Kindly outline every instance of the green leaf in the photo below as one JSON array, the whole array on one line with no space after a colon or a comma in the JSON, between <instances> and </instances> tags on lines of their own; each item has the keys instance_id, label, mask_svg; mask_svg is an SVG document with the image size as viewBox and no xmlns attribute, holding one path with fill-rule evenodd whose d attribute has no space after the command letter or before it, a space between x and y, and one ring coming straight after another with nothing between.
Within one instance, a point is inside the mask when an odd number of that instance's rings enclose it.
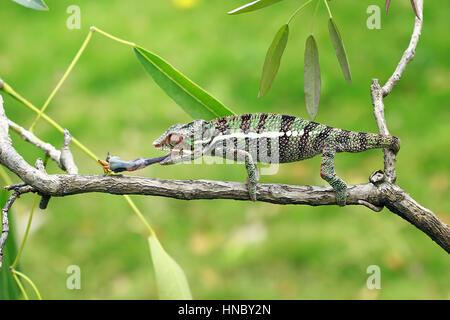
<instances>
[{"instance_id":1,"label":"green leaf","mask_svg":"<svg viewBox=\"0 0 450 320\"><path fill-rule=\"evenodd\" d=\"M261 80L259 93L259 97L263 97L270 89L279 69L282 56L286 47L288 41L289 31L289 24L284 24L277 33L271 45L268 50L265 61Z\"/></svg>"},{"instance_id":2,"label":"green leaf","mask_svg":"<svg viewBox=\"0 0 450 320\"><path fill-rule=\"evenodd\" d=\"M43 0L12 0L15 2L23 6L33 9L41 11L45 11L49 10L49 9Z\"/></svg>"},{"instance_id":3,"label":"green leaf","mask_svg":"<svg viewBox=\"0 0 450 320\"><path fill-rule=\"evenodd\" d=\"M233 115L233 112L220 102L177 70L162 58L140 47L134 47L134 52L146 71L152 76L155 81L166 93L170 97L194 119L212 120L213 119Z\"/></svg>"},{"instance_id":4,"label":"green leaf","mask_svg":"<svg viewBox=\"0 0 450 320\"><path fill-rule=\"evenodd\" d=\"M350 71L349 64L347 56L341 36L337 26L331 17L328 24L330 36L340 65L342 71L347 82L350 84L352 83L351 73Z\"/></svg>"},{"instance_id":5,"label":"green leaf","mask_svg":"<svg viewBox=\"0 0 450 320\"><path fill-rule=\"evenodd\" d=\"M160 300L192 300L192 297L187 280L183 271L179 265L167 254L156 237L150 235L149 240L150 252L154 267L158 291Z\"/></svg>"},{"instance_id":6,"label":"green leaf","mask_svg":"<svg viewBox=\"0 0 450 320\"><path fill-rule=\"evenodd\" d=\"M14 227L12 210L9 210L10 230L6 244L5 244L2 269L0 271L0 300L16 300L21 298L18 287L11 273L9 268L12 264L15 257L17 253L17 249L14 236ZM0 191L0 205L2 209L9 197L9 193L5 190Z\"/></svg>"},{"instance_id":7,"label":"green leaf","mask_svg":"<svg viewBox=\"0 0 450 320\"><path fill-rule=\"evenodd\" d=\"M257 10L272 5L281 1L283 0L257 0L252 2L251 2L244 5L229 12L228 13L228 14L233 15L240 14Z\"/></svg>"},{"instance_id":8,"label":"green leaf","mask_svg":"<svg viewBox=\"0 0 450 320\"><path fill-rule=\"evenodd\" d=\"M309 116L314 120L317 114L320 100L321 82L320 69L318 49L314 36L310 35L307 39L305 49L304 64L305 62L304 73L304 87L306 106Z\"/></svg>"}]
</instances>

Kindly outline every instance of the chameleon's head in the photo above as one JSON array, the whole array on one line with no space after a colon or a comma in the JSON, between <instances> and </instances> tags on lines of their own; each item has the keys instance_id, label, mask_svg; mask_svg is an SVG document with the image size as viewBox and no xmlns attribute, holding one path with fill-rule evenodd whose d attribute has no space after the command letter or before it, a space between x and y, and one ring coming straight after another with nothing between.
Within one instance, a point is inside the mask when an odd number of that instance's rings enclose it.
<instances>
[{"instance_id":1,"label":"chameleon's head","mask_svg":"<svg viewBox=\"0 0 450 320\"><path fill-rule=\"evenodd\" d=\"M159 163L162 164L171 164L189 160L194 152L195 137L201 135L203 124L207 121L201 120L196 120L186 124L177 124L173 125L166 130L166 132L153 142L153 146L158 149L169 151L168 157Z\"/></svg>"}]
</instances>

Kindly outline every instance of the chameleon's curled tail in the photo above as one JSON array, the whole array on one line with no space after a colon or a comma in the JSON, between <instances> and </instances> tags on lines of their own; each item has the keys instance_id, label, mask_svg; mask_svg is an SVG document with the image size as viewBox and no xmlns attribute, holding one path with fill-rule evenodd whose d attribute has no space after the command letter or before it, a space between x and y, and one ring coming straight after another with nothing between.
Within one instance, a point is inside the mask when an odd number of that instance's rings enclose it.
<instances>
[{"instance_id":1,"label":"chameleon's curled tail","mask_svg":"<svg viewBox=\"0 0 450 320\"><path fill-rule=\"evenodd\" d=\"M367 136L367 149L380 148L386 148L392 150L396 155L400 149L400 144L401 142L399 138L395 136L388 135L384 135L372 133L368 133Z\"/></svg>"}]
</instances>

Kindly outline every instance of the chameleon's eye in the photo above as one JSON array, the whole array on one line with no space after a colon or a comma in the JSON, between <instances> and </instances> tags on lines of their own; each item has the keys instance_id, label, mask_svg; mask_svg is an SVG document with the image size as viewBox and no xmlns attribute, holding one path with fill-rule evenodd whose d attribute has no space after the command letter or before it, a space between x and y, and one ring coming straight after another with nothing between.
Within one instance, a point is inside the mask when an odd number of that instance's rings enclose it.
<instances>
[{"instance_id":1,"label":"chameleon's eye","mask_svg":"<svg viewBox=\"0 0 450 320\"><path fill-rule=\"evenodd\" d=\"M169 138L169 145L171 145L173 147L180 143L182 140L182 136L181 136L177 134L171 134Z\"/></svg>"}]
</instances>

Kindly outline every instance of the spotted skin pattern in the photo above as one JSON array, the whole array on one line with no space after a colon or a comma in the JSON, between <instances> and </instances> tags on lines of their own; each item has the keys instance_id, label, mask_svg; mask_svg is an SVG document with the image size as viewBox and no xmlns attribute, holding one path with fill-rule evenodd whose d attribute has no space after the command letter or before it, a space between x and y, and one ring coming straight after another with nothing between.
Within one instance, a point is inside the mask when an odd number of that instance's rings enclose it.
<instances>
[{"instance_id":1,"label":"spotted skin pattern","mask_svg":"<svg viewBox=\"0 0 450 320\"><path fill-rule=\"evenodd\" d=\"M202 156L209 155L226 158L245 163L248 174L247 180L250 198L256 201L256 187L259 177L256 162L267 163L285 163L298 161L310 158L320 154L322 158L320 175L335 189L337 203L341 206L345 206L347 195L347 184L335 174L334 159L336 152L359 152L376 148L388 148L397 153L400 148L400 140L395 136L349 131L332 127L297 117L285 115L260 113L225 117L211 121L197 120L184 125L179 124L171 127L159 138L154 142L154 146L161 149L170 151L169 155L159 164L172 164L192 160Z\"/></svg>"}]
</instances>

